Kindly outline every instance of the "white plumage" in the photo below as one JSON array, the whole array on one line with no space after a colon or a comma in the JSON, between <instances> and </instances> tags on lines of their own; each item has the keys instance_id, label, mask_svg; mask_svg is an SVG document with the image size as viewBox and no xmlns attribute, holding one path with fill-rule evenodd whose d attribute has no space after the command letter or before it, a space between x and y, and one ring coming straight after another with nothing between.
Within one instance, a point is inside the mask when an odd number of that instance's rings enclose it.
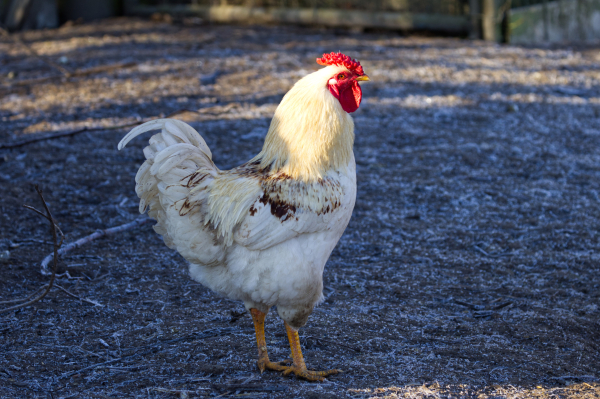
<instances>
[{"instance_id":1,"label":"white plumage","mask_svg":"<svg viewBox=\"0 0 600 399\"><path fill-rule=\"evenodd\" d=\"M146 160L136 175L136 192L140 198L140 213L148 210L149 216L157 220L154 230L161 235L168 246L176 250L190 263L189 270L192 278L222 295L243 301L247 309L266 313L275 305L280 316L294 331L304 325L314 306L322 299L323 271L326 262L348 223L354 206L356 193L355 164L352 148L354 136L353 120L328 89L329 80L341 72L350 73L344 66L330 65L301 79L286 95L276 111L261 152L247 163L231 170L221 171L213 164L211 152L205 141L192 127L181 121L170 119L153 120L135 128L118 144L120 150L136 136L147 131L158 130L144 150ZM300 377L310 378L293 370Z\"/></svg>"}]
</instances>

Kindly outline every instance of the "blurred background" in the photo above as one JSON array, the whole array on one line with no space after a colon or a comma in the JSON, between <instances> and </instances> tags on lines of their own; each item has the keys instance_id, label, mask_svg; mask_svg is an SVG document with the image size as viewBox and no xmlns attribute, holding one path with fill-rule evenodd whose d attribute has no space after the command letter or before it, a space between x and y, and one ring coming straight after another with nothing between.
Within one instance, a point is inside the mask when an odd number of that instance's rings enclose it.
<instances>
[{"instance_id":1,"label":"blurred background","mask_svg":"<svg viewBox=\"0 0 600 399\"><path fill-rule=\"evenodd\" d=\"M68 21L86 21L122 15L133 16L151 15L163 12L173 18L184 17L196 17L205 22L265 24L293 24L351 28L356 30L367 29L387 29L403 31L427 31L507 43L529 43L573 41L586 42L600 40L600 0L377 0L371 1L349 0L97 0L92 2L73 0L0 0L0 20L11 31L23 29L50 28L56 27Z\"/></svg>"}]
</instances>

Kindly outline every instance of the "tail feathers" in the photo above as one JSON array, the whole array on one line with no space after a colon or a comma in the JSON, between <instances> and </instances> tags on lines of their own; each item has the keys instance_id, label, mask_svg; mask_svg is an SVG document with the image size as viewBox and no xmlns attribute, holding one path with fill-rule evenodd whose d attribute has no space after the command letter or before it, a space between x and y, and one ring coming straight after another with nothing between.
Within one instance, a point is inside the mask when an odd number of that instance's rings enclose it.
<instances>
[{"instance_id":1,"label":"tail feathers","mask_svg":"<svg viewBox=\"0 0 600 399\"><path fill-rule=\"evenodd\" d=\"M154 158L154 163L150 169L150 173L157 176L161 180L168 176L172 169L187 161L192 161L199 167L205 166L207 156L203 153L199 152L197 147L189 144L174 144L159 152Z\"/></svg>"},{"instance_id":2,"label":"tail feathers","mask_svg":"<svg viewBox=\"0 0 600 399\"><path fill-rule=\"evenodd\" d=\"M118 145L119 150L123 149L132 139L143 133L154 130L161 130L162 143L164 143L165 147L178 143L183 143L190 144L198 148L208 156L212 161L212 154L204 139L189 125L182 121L171 119L159 119L147 122L133 129L122 139ZM159 151L165 148L155 148ZM151 146L154 144L151 138Z\"/></svg>"},{"instance_id":3,"label":"tail feathers","mask_svg":"<svg viewBox=\"0 0 600 399\"><path fill-rule=\"evenodd\" d=\"M119 150L125 147L130 140L143 133L154 130L161 130L161 132L152 136L148 145L144 150L146 161L140 168L136 176L136 192L140 200L139 211L143 214L148 208L148 214L158 222L154 227L155 231L162 235L167 245L172 248L181 247L181 239L178 235L175 228L180 229L192 221L187 218L182 218L183 214L190 211L182 208L189 205L190 191L197 183L210 184L219 171L212 161L212 154L204 140L192 127L181 121L170 119L160 119L145 123L131 130L121 141L118 146ZM197 199L199 203L204 202L202 197Z\"/></svg>"}]
</instances>

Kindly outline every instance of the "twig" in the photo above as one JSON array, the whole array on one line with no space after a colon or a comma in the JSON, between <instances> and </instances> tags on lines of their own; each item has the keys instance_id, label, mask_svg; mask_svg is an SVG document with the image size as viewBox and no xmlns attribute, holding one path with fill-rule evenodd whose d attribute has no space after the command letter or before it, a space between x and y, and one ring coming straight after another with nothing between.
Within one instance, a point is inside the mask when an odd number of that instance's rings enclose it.
<instances>
[{"instance_id":1,"label":"twig","mask_svg":"<svg viewBox=\"0 0 600 399\"><path fill-rule=\"evenodd\" d=\"M147 350L107 361L100 363L94 364L78 370L64 373L58 378L67 378L85 371L113 363L121 361L133 359L133 358L160 351L164 349L166 344L183 340L181 339L174 339L176 340L167 341L160 344L164 346L154 346ZM212 329L204 331L200 333L189 335L182 338L185 339L192 337L196 339L205 339L223 335L223 333L232 333L234 329L224 328L222 329ZM148 348L148 346L137 348L129 348L132 349L138 349Z\"/></svg>"},{"instance_id":2,"label":"twig","mask_svg":"<svg viewBox=\"0 0 600 399\"><path fill-rule=\"evenodd\" d=\"M147 354L152 352L152 350L148 351L142 352L141 353L110 360L105 362L99 363L83 368L79 370L66 373L62 374L60 378L64 378L72 376L80 373L87 370L92 369L123 360L141 355Z\"/></svg>"},{"instance_id":3,"label":"twig","mask_svg":"<svg viewBox=\"0 0 600 399\"><path fill-rule=\"evenodd\" d=\"M152 220L149 218L139 218L132 222L103 230L99 230L94 233L65 246L58 251L56 256L65 254L70 251L94 240L106 236L122 232L142 225ZM48 265L52 259L53 254L49 254L41 263L41 272L44 276L49 274Z\"/></svg>"},{"instance_id":4,"label":"twig","mask_svg":"<svg viewBox=\"0 0 600 399\"><path fill-rule=\"evenodd\" d=\"M505 303L504 303L492 308L492 310L499 310L503 308L513 304L514 303L510 301Z\"/></svg>"},{"instance_id":5,"label":"twig","mask_svg":"<svg viewBox=\"0 0 600 399\"><path fill-rule=\"evenodd\" d=\"M24 205L26 208L35 210L39 214L45 218L50 222L54 245L54 249L53 254L51 254L48 263L53 259L53 266L50 280L46 287L45 291L40 295L35 298L24 303L0 310L0 314L29 306L43 299L48 293L52 287L56 276L57 265L58 261L58 251L63 242L64 236L61 238L61 242L59 244L58 239L57 228L57 224L51 213L39 187L36 184L35 188L44 206L46 214L44 214L32 207Z\"/></svg>"},{"instance_id":6,"label":"twig","mask_svg":"<svg viewBox=\"0 0 600 399\"><path fill-rule=\"evenodd\" d=\"M0 304L4 304L20 302L27 301L38 293L45 288L46 288L47 285L43 285L43 286L39 288L27 297L25 298L18 299L12 300L0 301Z\"/></svg>"},{"instance_id":7,"label":"twig","mask_svg":"<svg viewBox=\"0 0 600 399\"><path fill-rule=\"evenodd\" d=\"M514 253L489 253L476 245L474 245L473 248L474 249L486 256L493 258L505 256L512 256L516 254Z\"/></svg>"},{"instance_id":8,"label":"twig","mask_svg":"<svg viewBox=\"0 0 600 399\"><path fill-rule=\"evenodd\" d=\"M99 358L102 358L106 356L102 355L101 355L87 350L80 346L74 346L74 348L80 349L82 351L86 353L90 354Z\"/></svg>"},{"instance_id":9,"label":"twig","mask_svg":"<svg viewBox=\"0 0 600 399\"><path fill-rule=\"evenodd\" d=\"M470 308L472 310L482 310L486 307L479 305L480 306L475 305L465 302L456 299L455 298L454 303Z\"/></svg>"},{"instance_id":10,"label":"twig","mask_svg":"<svg viewBox=\"0 0 600 399\"><path fill-rule=\"evenodd\" d=\"M490 310L480 310L478 311L474 311L473 313L473 317L476 318L480 318L489 317L495 314L494 313L494 312Z\"/></svg>"},{"instance_id":11,"label":"twig","mask_svg":"<svg viewBox=\"0 0 600 399\"><path fill-rule=\"evenodd\" d=\"M59 244L59 247L63 245L62 244L64 239L64 234L54 219L52 221L54 224L54 226L58 231L61 235L61 240ZM27 205L24 205L22 206L33 211L44 217L46 217L42 212L31 206Z\"/></svg>"},{"instance_id":12,"label":"twig","mask_svg":"<svg viewBox=\"0 0 600 399\"><path fill-rule=\"evenodd\" d=\"M57 138L66 137L72 136L80 133L87 132L105 130L114 130L138 125L143 122L136 122L128 124L105 127L91 128L85 127L81 129L71 131L52 134L45 135L30 139L18 141L14 143L8 143L0 144L0 149L5 149L21 147L22 146L33 143Z\"/></svg>"},{"instance_id":13,"label":"twig","mask_svg":"<svg viewBox=\"0 0 600 399\"><path fill-rule=\"evenodd\" d=\"M47 244L45 245L51 244L49 241L36 239L23 239L21 240L16 240L11 242L11 247L17 247L23 245L23 243L34 243Z\"/></svg>"},{"instance_id":14,"label":"twig","mask_svg":"<svg viewBox=\"0 0 600 399\"><path fill-rule=\"evenodd\" d=\"M109 71L111 70L132 67L137 65L137 62L127 62L125 63L116 64L108 65L103 65L82 70L78 70L74 72L71 76L86 76L92 74Z\"/></svg>"},{"instance_id":15,"label":"twig","mask_svg":"<svg viewBox=\"0 0 600 399\"><path fill-rule=\"evenodd\" d=\"M104 127L89 128L87 127L71 131L43 135L29 139L19 141L12 143L8 143L0 144L0 149L8 149L21 147L30 144L42 141L50 140L52 139L73 136L85 132L112 130L116 130L135 126L159 117L153 117L146 120L127 124ZM167 118L186 112L200 113L200 112L187 109L180 109L164 117Z\"/></svg>"},{"instance_id":16,"label":"twig","mask_svg":"<svg viewBox=\"0 0 600 399\"><path fill-rule=\"evenodd\" d=\"M127 63L122 63L118 64L106 65L99 66L77 71L71 72L67 75L54 75L37 78L21 80L5 86L4 87L8 89L16 87L26 86L34 84L37 84L56 79L67 77L66 78L87 76L93 74L110 71L111 70L131 67L138 64L134 62L129 62Z\"/></svg>"},{"instance_id":17,"label":"twig","mask_svg":"<svg viewBox=\"0 0 600 399\"><path fill-rule=\"evenodd\" d=\"M98 306L103 307L105 306L95 301L83 298L80 297L70 292L61 286L60 286L56 284L55 287L61 290L70 296L80 300Z\"/></svg>"}]
</instances>

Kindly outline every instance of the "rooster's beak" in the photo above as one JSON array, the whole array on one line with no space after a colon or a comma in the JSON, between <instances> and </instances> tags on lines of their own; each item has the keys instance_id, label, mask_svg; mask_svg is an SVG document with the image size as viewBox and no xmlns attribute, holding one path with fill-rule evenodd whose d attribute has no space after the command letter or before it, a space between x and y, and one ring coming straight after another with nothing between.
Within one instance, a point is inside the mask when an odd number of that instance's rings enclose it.
<instances>
[{"instance_id":1,"label":"rooster's beak","mask_svg":"<svg viewBox=\"0 0 600 399\"><path fill-rule=\"evenodd\" d=\"M370 81L370 77L369 79L368 75L365 74L357 77L356 76L356 81Z\"/></svg>"}]
</instances>

